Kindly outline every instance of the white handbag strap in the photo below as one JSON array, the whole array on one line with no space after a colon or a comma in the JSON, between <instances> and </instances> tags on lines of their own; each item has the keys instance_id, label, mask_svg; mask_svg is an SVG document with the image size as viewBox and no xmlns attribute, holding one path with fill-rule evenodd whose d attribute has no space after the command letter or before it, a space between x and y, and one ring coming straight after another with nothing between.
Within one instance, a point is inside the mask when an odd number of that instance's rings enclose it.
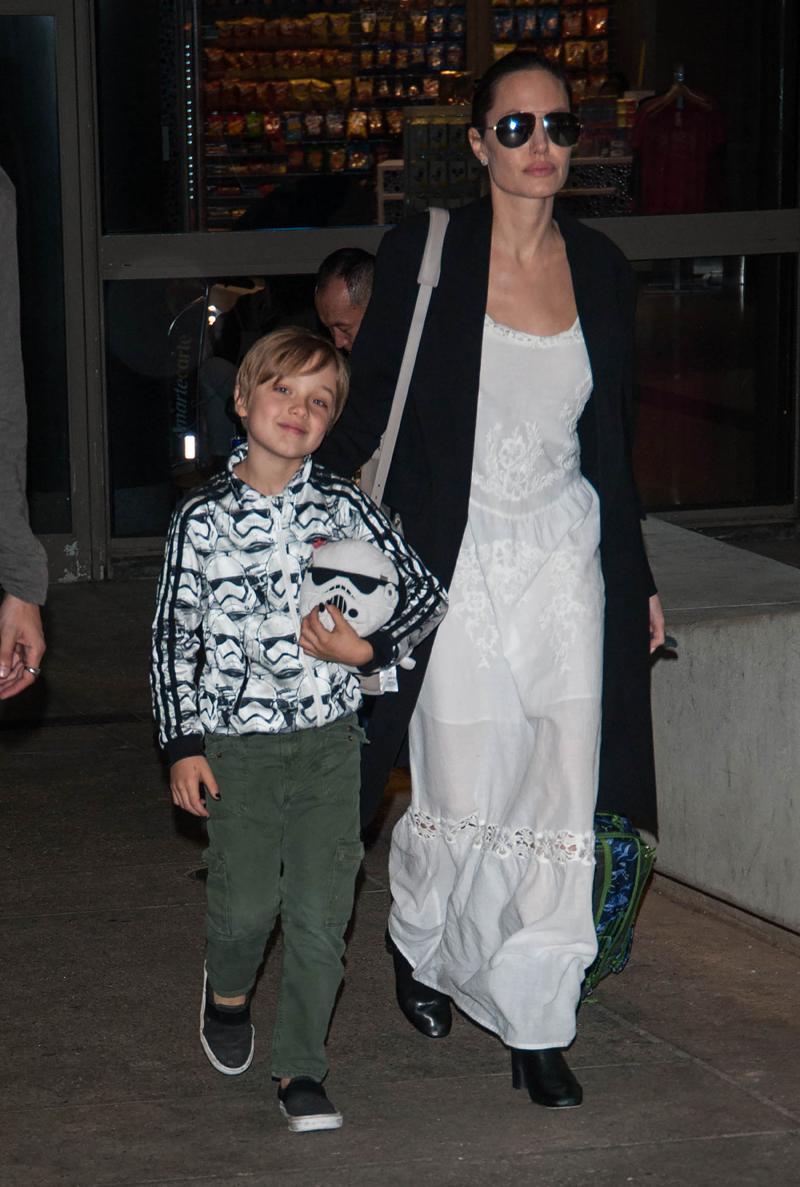
<instances>
[{"instance_id":1,"label":"white handbag strap","mask_svg":"<svg viewBox=\"0 0 800 1187\"><path fill-rule=\"evenodd\" d=\"M432 292L439 282L444 239L449 219L449 210L432 206L429 210L429 229L418 276L419 288L386 428L382 438L379 461L371 489L365 491L376 503L381 504L388 474L391 464Z\"/></svg>"}]
</instances>

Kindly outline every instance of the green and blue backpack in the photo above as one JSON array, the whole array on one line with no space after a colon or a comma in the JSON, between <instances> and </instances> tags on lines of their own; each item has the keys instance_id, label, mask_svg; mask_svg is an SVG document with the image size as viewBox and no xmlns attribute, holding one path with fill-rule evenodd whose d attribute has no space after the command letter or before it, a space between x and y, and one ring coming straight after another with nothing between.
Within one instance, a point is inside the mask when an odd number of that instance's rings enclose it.
<instances>
[{"instance_id":1,"label":"green and blue backpack","mask_svg":"<svg viewBox=\"0 0 800 1187\"><path fill-rule=\"evenodd\" d=\"M636 916L654 864L655 850L644 842L627 817L609 813L597 813L595 817L595 852L596 862L593 889L593 911L598 944L598 955L586 973L581 994L585 999L593 992L600 980L610 973L619 973L625 968L630 955Z\"/></svg>"}]
</instances>

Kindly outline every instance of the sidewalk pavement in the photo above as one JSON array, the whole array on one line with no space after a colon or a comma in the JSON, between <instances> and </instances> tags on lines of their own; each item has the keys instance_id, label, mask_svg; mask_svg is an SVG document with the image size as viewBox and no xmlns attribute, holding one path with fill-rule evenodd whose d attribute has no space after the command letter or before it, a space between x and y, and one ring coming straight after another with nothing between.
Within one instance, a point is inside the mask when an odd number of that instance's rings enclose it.
<instances>
[{"instance_id":1,"label":"sidewalk pavement","mask_svg":"<svg viewBox=\"0 0 800 1187\"><path fill-rule=\"evenodd\" d=\"M253 1002L257 1049L253 1067L239 1079L219 1076L205 1060L197 1036L203 953L202 830L172 811L152 738L146 677L152 581L56 587L49 602L46 680L0 712L2 847L0 930L6 973L1 1007L3 1043L0 1184L4 1187L92 1187L177 1184L188 1187L470 1187L519 1184L673 1187L795 1186L800 1180L800 946L795 936L745 920L659 879L644 903L631 962L623 975L607 979L579 1014L579 1036L569 1058L586 1090L581 1110L546 1111L511 1089L507 1054L495 1038L458 1015L448 1040L427 1041L407 1024L395 1006L390 962L381 945L389 901L386 867L390 827L408 800L402 776L393 782L385 825L367 856L349 947L346 981L331 1031L329 1091L346 1118L340 1132L291 1135L279 1114L267 1064L279 940Z\"/></svg>"}]
</instances>

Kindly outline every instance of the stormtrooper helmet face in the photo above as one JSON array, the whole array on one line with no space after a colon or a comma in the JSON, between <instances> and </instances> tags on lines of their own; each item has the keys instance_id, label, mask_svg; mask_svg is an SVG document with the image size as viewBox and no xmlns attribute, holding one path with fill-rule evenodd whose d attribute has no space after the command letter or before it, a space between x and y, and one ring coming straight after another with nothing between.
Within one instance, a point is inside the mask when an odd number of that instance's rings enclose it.
<instances>
[{"instance_id":1,"label":"stormtrooper helmet face","mask_svg":"<svg viewBox=\"0 0 800 1187\"><path fill-rule=\"evenodd\" d=\"M391 559L367 541L343 540L325 544L315 551L311 567L304 578L300 595L300 611L303 616L322 603L336 607L360 637L365 637L382 627L390 620L399 603L399 587L397 571Z\"/></svg>"}]
</instances>

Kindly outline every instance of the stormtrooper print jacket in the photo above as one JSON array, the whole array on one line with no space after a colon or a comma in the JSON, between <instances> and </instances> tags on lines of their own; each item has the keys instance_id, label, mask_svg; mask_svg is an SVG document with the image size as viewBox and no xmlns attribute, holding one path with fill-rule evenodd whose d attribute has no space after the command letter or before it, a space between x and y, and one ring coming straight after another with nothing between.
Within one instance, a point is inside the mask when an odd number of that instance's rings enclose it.
<instances>
[{"instance_id":1,"label":"stormtrooper print jacket","mask_svg":"<svg viewBox=\"0 0 800 1187\"><path fill-rule=\"evenodd\" d=\"M244 445L230 457L226 470L189 495L173 514L158 591L152 638L151 688L160 741L169 762L203 753L205 734L280 733L321 726L357 709L361 699L357 676L343 666L314 659L299 648L299 589L315 548L327 541L349 538L365 539L390 555L398 571L401 593L398 608L389 623L369 637L375 653L369 672L392 666L406 656L443 619L447 604L445 590L378 509L352 482L335 476L308 457L280 495L264 496L240 480L232 469L247 453Z\"/></svg>"}]
</instances>

